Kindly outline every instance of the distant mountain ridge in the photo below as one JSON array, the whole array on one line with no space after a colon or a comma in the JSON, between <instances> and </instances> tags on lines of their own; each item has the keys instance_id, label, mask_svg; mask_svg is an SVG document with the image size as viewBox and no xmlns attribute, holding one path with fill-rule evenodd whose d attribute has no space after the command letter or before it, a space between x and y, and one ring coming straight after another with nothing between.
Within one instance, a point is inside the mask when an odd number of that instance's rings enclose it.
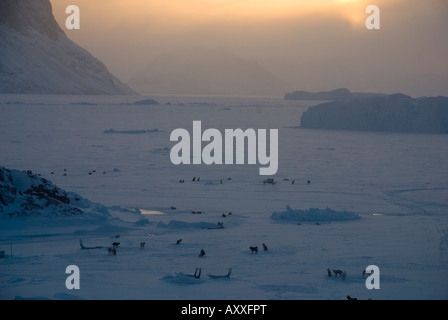
<instances>
[{"instance_id":1,"label":"distant mountain ridge","mask_svg":"<svg viewBox=\"0 0 448 320\"><path fill-rule=\"evenodd\" d=\"M168 52L157 57L145 68L130 79L128 84L143 94L175 94L198 95L270 95L281 96L289 86L286 81L281 80L265 69L255 61L241 58L223 49L215 48L195 48L193 49L184 49L178 52Z\"/></svg>"},{"instance_id":2,"label":"distant mountain ridge","mask_svg":"<svg viewBox=\"0 0 448 320\"><path fill-rule=\"evenodd\" d=\"M348 89L344 88L341 88L330 91L311 92L305 91L294 91L291 93L286 93L284 97L285 100L345 100L357 98L366 98L375 97L386 96L386 94L376 93L369 93L357 92L353 93Z\"/></svg>"},{"instance_id":3,"label":"distant mountain ridge","mask_svg":"<svg viewBox=\"0 0 448 320\"><path fill-rule=\"evenodd\" d=\"M76 44L67 37L54 18L52 12L52 8L49 0L0 0L0 93L49 94L101 94L124 95L137 94L133 89L124 84L109 72L106 66L87 51Z\"/></svg>"}]
</instances>

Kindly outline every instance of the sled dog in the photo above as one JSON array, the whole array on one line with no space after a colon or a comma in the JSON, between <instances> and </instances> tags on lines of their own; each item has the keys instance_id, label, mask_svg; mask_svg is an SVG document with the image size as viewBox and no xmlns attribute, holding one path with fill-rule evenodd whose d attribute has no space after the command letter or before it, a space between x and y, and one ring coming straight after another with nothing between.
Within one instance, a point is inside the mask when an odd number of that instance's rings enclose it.
<instances>
[{"instance_id":1,"label":"sled dog","mask_svg":"<svg viewBox=\"0 0 448 320\"><path fill-rule=\"evenodd\" d=\"M336 278L339 274L340 277L342 277L343 271L341 270L333 270L333 272L335 275Z\"/></svg>"}]
</instances>

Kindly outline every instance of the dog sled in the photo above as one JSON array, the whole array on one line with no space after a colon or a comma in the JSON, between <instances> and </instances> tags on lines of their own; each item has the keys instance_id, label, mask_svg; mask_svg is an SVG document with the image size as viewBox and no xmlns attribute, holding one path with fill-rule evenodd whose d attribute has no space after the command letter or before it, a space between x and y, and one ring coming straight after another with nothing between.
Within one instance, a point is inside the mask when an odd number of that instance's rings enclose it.
<instances>
[{"instance_id":1,"label":"dog sled","mask_svg":"<svg viewBox=\"0 0 448 320\"><path fill-rule=\"evenodd\" d=\"M207 229L211 230L214 229L223 229L224 227L224 223L222 222L218 222L216 223L218 224L214 225L205 224L200 227L203 229Z\"/></svg>"},{"instance_id":2,"label":"dog sled","mask_svg":"<svg viewBox=\"0 0 448 320\"><path fill-rule=\"evenodd\" d=\"M230 277L232 269L230 267L229 270L227 274L225 275L219 275L207 274L207 276L213 279L228 278Z\"/></svg>"},{"instance_id":3,"label":"dog sled","mask_svg":"<svg viewBox=\"0 0 448 320\"><path fill-rule=\"evenodd\" d=\"M270 184L272 185L276 184L276 183L273 178L268 178L268 179L263 181L263 184Z\"/></svg>"},{"instance_id":4,"label":"dog sled","mask_svg":"<svg viewBox=\"0 0 448 320\"><path fill-rule=\"evenodd\" d=\"M83 245L83 241L81 239L80 241L80 245L81 249L100 249L104 247L102 246L87 247Z\"/></svg>"},{"instance_id":5,"label":"dog sled","mask_svg":"<svg viewBox=\"0 0 448 320\"><path fill-rule=\"evenodd\" d=\"M201 268L197 268L196 267L195 272L194 274L184 274L185 276L194 278L199 279L201 275Z\"/></svg>"}]
</instances>

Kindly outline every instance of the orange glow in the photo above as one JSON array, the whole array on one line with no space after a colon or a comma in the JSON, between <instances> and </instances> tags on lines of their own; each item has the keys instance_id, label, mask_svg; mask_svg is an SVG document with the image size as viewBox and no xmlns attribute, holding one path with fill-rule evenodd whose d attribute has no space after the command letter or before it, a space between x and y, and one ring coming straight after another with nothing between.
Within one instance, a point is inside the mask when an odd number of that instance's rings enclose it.
<instances>
[{"instance_id":1,"label":"orange glow","mask_svg":"<svg viewBox=\"0 0 448 320\"><path fill-rule=\"evenodd\" d=\"M314 14L335 16L340 14L354 23L365 17L363 8L368 4L363 0L187 0L129 0L125 1L119 0L99 0L95 1L87 0L74 0L70 2L82 8L89 8L82 13L89 16L96 14L99 20L110 18L116 19L123 18L129 23L145 21L149 24L154 23L162 23L166 25L173 25L197 23L216 21L236 21L245 22L257 20L268 20L281 18L309 16ZM66 5L66 1L58 0L51 0L53 7L59 11Z\"/></svg>"}]
</instances>

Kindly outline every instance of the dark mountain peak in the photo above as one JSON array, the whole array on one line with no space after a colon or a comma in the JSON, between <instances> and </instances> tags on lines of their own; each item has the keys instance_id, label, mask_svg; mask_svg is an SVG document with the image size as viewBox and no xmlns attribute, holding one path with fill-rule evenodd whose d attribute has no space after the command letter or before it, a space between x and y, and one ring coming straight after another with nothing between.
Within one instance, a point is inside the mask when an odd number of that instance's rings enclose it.
<instances>
[{"instance_id":1,"label":"dark mountain peak","mask_svg":"<svg viewBox=\"0 0 448 320\"><path fill-rule=\"evenodd\" d=\"M108 71L107 67L87 51L79 46L69 39L53 17L51 4L49 0L0 0L0 93L29 94L112 94L117 95L137 93L122 83Z\"/></svg>"},{"instance_id":2,"label":"dark mountain peak","mask_svg":"<svg viewBox=\"0 0 448 320\"><path fill-rule=\"evenodd\" d=\"M20 32L23 34L27 34L32 30L36 31L45 35L54 40L58 39L59 34L63 32L52 15L52 7L49 0L2 0L0 3L0 24L3 24Z\"/></svg>"}]
</instances>

